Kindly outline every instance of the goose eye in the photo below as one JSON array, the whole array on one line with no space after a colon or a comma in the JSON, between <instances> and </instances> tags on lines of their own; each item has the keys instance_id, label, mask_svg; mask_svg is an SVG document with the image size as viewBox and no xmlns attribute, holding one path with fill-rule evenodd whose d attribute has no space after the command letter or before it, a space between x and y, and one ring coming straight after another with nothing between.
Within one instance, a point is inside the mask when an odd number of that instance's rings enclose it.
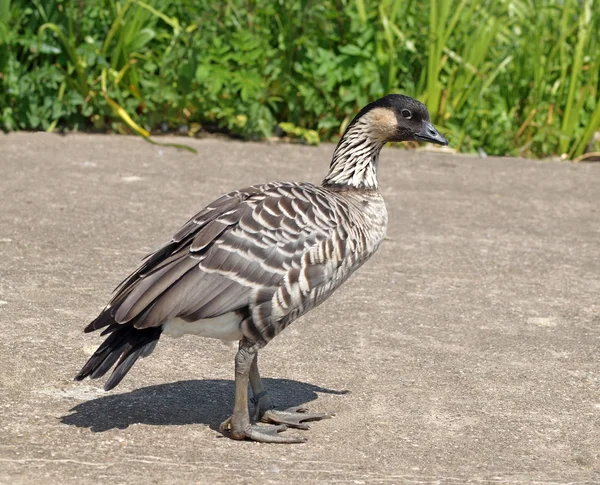
<instances>
[{"instance_id":1,"label":"goose eye","mask_svg":"<svg viewBox=\"0 0 600 485\"><path fill-rule=\"evenodd\" d=\"M406 109L403 109L401 112L401 114L404 118L409 119L413 116L412 115L410 111Z\"/></svg>"}]
</instances>

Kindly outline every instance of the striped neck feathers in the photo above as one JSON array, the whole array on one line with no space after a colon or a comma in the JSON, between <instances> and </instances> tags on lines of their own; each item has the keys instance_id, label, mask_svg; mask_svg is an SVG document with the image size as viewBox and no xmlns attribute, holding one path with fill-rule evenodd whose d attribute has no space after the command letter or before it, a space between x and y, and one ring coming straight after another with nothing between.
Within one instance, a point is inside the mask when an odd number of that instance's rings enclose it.
<instances>
[{"instance_id":1,"label":"striped neck feathers","mask_svg":"<svg viewBox=\"0 0 600 485\"><path fill-rule=\"evenodd\" d=\"M335 149L328 173L323 182L324 186L333 186L373 190L378 189L377 169L380 152L386 141L381 138L379 130L374 130L371 121L367 116L355 121L346 132Z\"/></svg>"}]
</instances>

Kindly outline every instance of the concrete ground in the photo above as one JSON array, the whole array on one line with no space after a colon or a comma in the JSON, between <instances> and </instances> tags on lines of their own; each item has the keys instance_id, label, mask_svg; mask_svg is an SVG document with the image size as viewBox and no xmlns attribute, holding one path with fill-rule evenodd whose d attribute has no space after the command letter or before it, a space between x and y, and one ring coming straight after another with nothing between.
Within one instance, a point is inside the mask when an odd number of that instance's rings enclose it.
<instances>
[{"instance_id":1,"label":"concrete ground","mask_svg":"<svg viewBox=\"0 0 600 485\"><path fill-rule=\"evenodd\" d=\"M198 149L198 155L150 144L133 137L20 133L0 137L0 484L348 483L352 484L495 483L600 483L600 164L574 164L505 158L486 158L383 149L380 180L390 213L389 237L376 255L332 299L291 326L262 352L261 368L276 402L282 406L308 404L313 411L336 411L336 418L313 424L307 444L283 446L231 441L218 435L218 424L229 415L233 402L233 347L199 338L163 339L152 357L139 361L116 391L103 393L101 381L72 382L73 377L102 339L96 334L84 335L81 330L103 307L111 292L145 254L166 239L197 210L228 190L275 179L320 181L326 170L333 147L246 143L213 139L187 141Z\"/></svg>"}]
</instances>

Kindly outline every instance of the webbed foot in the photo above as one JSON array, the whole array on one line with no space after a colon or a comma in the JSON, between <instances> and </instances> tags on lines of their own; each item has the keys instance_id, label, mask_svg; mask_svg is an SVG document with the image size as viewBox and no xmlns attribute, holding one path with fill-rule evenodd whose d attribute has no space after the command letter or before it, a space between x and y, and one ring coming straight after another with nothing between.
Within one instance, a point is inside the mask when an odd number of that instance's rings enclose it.
<instances>
[{"instance_id":1,"label":"webbed foot","mask_svg":"<svg viewBox=\"0 0 600 485\"><path fill-rule=\"evenodd\" d=\"M302 406L298 406L282 410L271 409L264 412L261 417L261 421L265 423L271 423L285 425L294 428L306 430L310 429L310 425L306 422L317 421L324 419L328 419L335 415L334 413L308 413L308 409Z\"/></svg>"},{"instance_id":2,"label":"webbed foot","mask_svg":"<svg viewBox=\"0 0 600 485\"><path fill-rule=\"evenodd\" d=\"M307 441L307 438L294 435L289 435L279 434L289 428L283 424L275 426L269 425L254 425L248 424L241 429L235 429L236 427L232 425L232 418L229 418L221 424L219 429L224 434L228 434L232 439L241 440L248 439L254 441L265 443L303 443Z\"/></svg>"}]
</instances>

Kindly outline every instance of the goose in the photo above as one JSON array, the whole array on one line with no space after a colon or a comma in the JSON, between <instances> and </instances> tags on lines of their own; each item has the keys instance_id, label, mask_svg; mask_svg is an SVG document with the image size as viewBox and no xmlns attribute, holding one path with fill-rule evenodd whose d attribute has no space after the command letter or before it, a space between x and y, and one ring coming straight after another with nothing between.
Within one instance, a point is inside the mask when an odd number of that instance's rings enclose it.
<instances>
[{"instance_id":1,"label":"goose","mask_svg":"<svg viewBox=\"0 0 600 485\"><path fill-rule=\"evenodd\" d=\"M389 94L365 106L348 126L334 151L329 171L321 185L293 182L272 182L233 191L212 202L182 226L170 241L144 258L137 269L116 288L107 306L85 329L86 333L101 329L107 337L76 376L76 380L99 378L115 367L104 387L107 391L116 387L138 359L150 355L162 335L177 337L188 334L240 343L235 358L235 395L233 413L220 427L220 431L234 439L273 443L295 443L307 441L305 437L282 432L289 428L308 429L308 422L332 417L330 413L310 413L304 407L276 410L261 381L257 360L258 352L292 322L327 299L356 270L374 254L384 239L387 225L387 210L378 186L377 170L380 151L387 142L418 141L447 145L447 141L432 124L425 104L404 95ZM253 421L249 413L248 383L252 389Z\"/></svg>"}]
</instances>

